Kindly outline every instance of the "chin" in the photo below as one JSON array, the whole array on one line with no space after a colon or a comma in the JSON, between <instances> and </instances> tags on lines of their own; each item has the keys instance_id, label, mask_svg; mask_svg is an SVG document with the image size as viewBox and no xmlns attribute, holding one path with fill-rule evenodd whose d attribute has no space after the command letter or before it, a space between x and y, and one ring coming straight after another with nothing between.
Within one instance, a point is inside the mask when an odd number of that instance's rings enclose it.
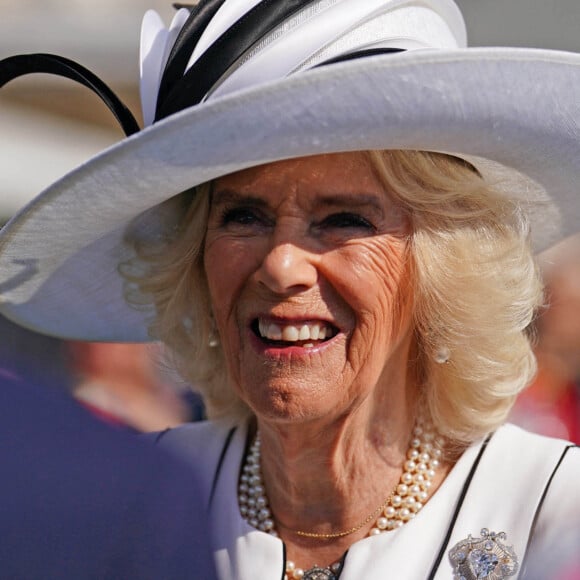
<instances>
[{"instance_id":1,"label":"chin","mask_svg":"<svg viewBox=\"0 0 580 580\"><path fill-rule=\"evenodd\" d=\"M331 414L331 410L320 405L314 404L311 396L294 396L286 392L284 393L272 393L258 401L250 403L253 411L259 421L262 420L267 422L289 424L300 424L316 420L327 417Z\"/></svg>"}]
</instances>

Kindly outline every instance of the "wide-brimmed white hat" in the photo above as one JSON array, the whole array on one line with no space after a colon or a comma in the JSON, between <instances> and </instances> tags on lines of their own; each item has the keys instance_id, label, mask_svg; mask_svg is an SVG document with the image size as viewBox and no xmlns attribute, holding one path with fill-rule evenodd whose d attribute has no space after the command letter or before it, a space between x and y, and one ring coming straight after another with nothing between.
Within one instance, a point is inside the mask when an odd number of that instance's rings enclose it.
<instances>
[{"instance_id":1,"label":"wide-brimmed white hat","mask_svg":"<svg viewBox=\"0 0 580 580\"><path fill-rule=\"evenodd\" d=\"M139 132L132 118L99 81L69 62L44 56L29 57L30 69L66 74L100 92L131 135L55 182L13 218L0 233L0 312L14 321L38 331L67 338L113 341L147 341L147 321L152 313L127 306L119 265L132 255L122 239L128 222L144 212L155 217L154 206L196 185L241 169L276 160L332 152L377 149L405 149L447 152L470 160L480 172L520 198L531 214L533 245L538 252L580 228L580 54L516 48L467 48L462 17L452 0L321 0L307 1L205 0L195 7L182 8L167 30L153 12L145 16L142 40L142 102L147 127ZM0 85L22 74L22 61L10 61ZM155 231L155 218L149 217L140 226Z\"/></svg>"}]
</instances>

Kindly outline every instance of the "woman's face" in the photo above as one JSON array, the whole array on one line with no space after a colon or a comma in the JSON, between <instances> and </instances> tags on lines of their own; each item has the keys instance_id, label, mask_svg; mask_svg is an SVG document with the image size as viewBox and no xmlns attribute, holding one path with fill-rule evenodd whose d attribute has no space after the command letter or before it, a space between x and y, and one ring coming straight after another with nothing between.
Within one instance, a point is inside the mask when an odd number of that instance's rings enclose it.
<instances>
[{"instance_id":1,"label":"woman's face","mask_svg":"<svg viewBox=\"0 0 580 580\"><path fill-rule=\"evenodd\" d=\"M412 302L407 243L409 224L404 212L389 197L364 153L344 153L284 161L245 170L216 180L212 193L204 256L204 262L215 319L234 388L258 415L275 420L305 420L338 416L361 404L369 395L405 374L411 332Z\"/></svg>"}]
</instances>

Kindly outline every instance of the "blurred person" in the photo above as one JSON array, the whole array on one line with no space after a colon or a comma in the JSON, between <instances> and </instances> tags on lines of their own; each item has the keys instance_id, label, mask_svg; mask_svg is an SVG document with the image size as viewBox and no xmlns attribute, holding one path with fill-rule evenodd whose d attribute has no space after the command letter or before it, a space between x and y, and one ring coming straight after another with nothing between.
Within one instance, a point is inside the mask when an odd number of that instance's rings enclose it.
<instances>
[{"instance_id":1,"label":"blurred person","mask_svg":"<svg viewBox=\"0 0 580 580\"><path fill-rule=\"evenodd\" d=\"M101 419L123 425L139 431L151 431L177 425L185 421L199 419L203 412L200 401L184 383L177 381L163 362L160 348L156 345L81 342L64 340L30 331L0 316L0 368L5 376L11 376L50 388L71 393Z\"/></svg>"},{"instance_id":2,"label":"blurred person","mask_svg":"<svg viewBox=\"0 0 580 580\"><path fill-rule=\"evenodd\" d=\"M580 444L580 237L576 236L559 245L544 256L541 263L546 287L547 306L536 321L537 341L535 352L538 363L538 373L529 388L520 395L512 415L514 422L538 432L551 436L566 438Z\"/></svg>"},{"instance_id":3,"label":"blurred person","mask_svg":"<svg viewBox=\"0 0 580 580\"><path fill-rule=\"evenodd\" d=\"M73 386L73 396L87 405L104 419L123 424L140 431L153 431L175 426L191 419L192 411L182 389L162 376L159 349L154 345L149 345L130 343L105 343L70 341L66 344L71 371L76 380Z\"/></svg>"},{"instance_id":4,"label":"blurred person","mask_svg":"<svg viewBox=\"0 0 580 580\"><path fill-rule=\"evenodd\" d=\"M95 409L91 406L90 413L71 398L77 379L71 371L71 348L79 344L33 332L0 316L0 459L3 474L0 489L0 578L13 580L107 578L148 579L213 578L213 568L208 567L207 534L204 506L200 504L198 474L162 453L154 453L134 436L103 424L93 416ZM76 368L106 381L113 392L115 385L132 382L138 368L145 379L154 367L143 347L135 350L129 345L90 345L77 351ZM157 429L176 422L162 416ZM124 415L112 422L124 425ZM130 410L129 394L122 393ZM199 570L199 576L189 574L191 569Z\"/></svg>"},{"instance_id":5,"label":"blurred person","mask_svg":"<svg viewBox=\"0 0 580 580\"><path fill-rule=\"evenodd\" d=\"M67 396L44 385L0 374L0 461L2 468L0 493L0 578L14 580L75 580L92 579L146 580L213 579L214 575L207 539L208 531L205 507L201 501L198 482L200 476L177 460L146 444L135 436L103 424Z\"/></svg>"}]
</instances>

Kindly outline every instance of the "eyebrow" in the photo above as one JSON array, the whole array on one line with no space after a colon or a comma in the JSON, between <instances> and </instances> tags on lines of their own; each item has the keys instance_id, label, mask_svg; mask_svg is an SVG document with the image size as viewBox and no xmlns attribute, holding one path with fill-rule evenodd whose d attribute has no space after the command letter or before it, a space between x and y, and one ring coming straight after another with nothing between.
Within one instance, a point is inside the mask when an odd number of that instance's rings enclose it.
<instances>
[{"instance_id":1,"label":"eyebrow","mask_svg":"<svg viewBox=\"0 0 580 580\"><path fill-rule=\"evenodd\" d=\"M210 204L234 204L241 203L251 205L255 207L266 208L268 207L268 203L263 199L257 196L242 194L231 189L225 188L227 189L211 190Z\"/></svg>"},{"instance_id":2,"label":"eyebrow","mask_svg":"<svg viewBox=\"0 0 580 580\"><path fill-rule=\"evenodd\" d=\"M317 207L369 207L382 214L384 211L384 206L381 202L378 195L366 193L346 193L342 194L331 194L319 196L315 205Z\"/></svg>"},{"instance_id":3,"label":"eyebrow","mask_svg":"<svg viewBox=\"0 0 580 580\"><path fill-rule=\"evenodd\" d=\"M343 194L323 194L318 196L314 205L315 209L327 207L352 207L356 208L369 207L382 215L384 212L384 207L381 203L377 194L357 193L345 193ZM231 189L226 188L211 191L211 201L215 204L233 204L240 203L252 205L254 207L267 208L270 206L263 198L249 194L242 194Z\"/></svg>"}]
</instances>

